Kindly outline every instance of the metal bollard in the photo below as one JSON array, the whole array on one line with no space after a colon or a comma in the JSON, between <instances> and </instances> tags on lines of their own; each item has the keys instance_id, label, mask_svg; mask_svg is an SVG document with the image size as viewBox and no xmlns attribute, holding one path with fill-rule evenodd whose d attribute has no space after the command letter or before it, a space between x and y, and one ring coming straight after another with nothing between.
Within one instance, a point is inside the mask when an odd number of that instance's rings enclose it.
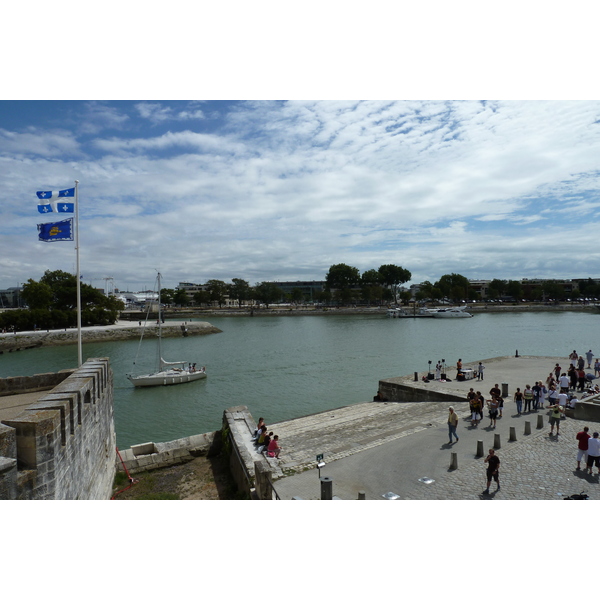
<instances>
[{"instance_id":1,"label":"metal bollard","mask_svg":"<svg viewBox=\"0 0 600 600\"><path fill-rule=\"evenodd\" d=\"M414 380L416 383L419 379L418 376L418 372L414 372Z\"/></svg>"},{"instance_id":2,"label":"metal bollard","mask_svg":"<svg viewBox=\"0 0 600 600\"><path fill-rule=\"evenodd\" d=\"M529 421L525 421L524 434L525 435L530 435L531 433L531 422Z\"/></svg>"},{"instance_id":3,"label":"metal bollard","mask_svg":"<svg viewBox=\"0 0 600 600\"><path fill-rule=\"evenodd\" d=\"M458 467L457 454L456 452L452 452L451 454L451 458L450 469L453 470L457 469Z\"/></svg>"},{"instance_id":4,"label":"metal bollard","mask_svg":"<svg viewBox=\"0 0 600 600\"><path fill-rule=\"evenodd\" d=\"M509 432L509 441L517 441L516 434L516 428L514 427L510 427Z\"/></svg>"},{"instance_id":5,"label":"metal bollard","mask_svg":"<svg viewBox=\"0 0 600 600\"><path fill-rule=\"evenodd\" d=\"M476 457L479 458L484 456L483 446L483 442L482 440L478 440L477 442L477 446Z\"/></svg>"},{"instance_id":6,"label":"metal bollard","mask_svg":"<svg viewBox=\"0 0 600 600\"><path fill-rule=\"evenodd\" d=\"M499 449L501 448L501 444L500 435L501 434L498 433L494 434L494 441L493 448L495 449Z\"/></svg>"},{"instance_id":7,"label":"metal bollard","mask_svg":"<svg viewBox=\"0 0 600 600\"><path fill-rule=\"evenodd\" d=\"M501 386L501 392L502 398L507 398L509 393L508 392L508 383L502 383Z\"/></svg>"},{"instance_id":8,"label":"metal bollard","mask_svg":"<svg viewBox=\"0 0 600 600\"><path fill-rule=\"evenodd\" d=\"M366 495L365 491L362 490L358 492L358 500L364 500L366 499Z\"/></svg>"},{"instance_id":9,"label":"metal bollard","mask_svg":"<svg viewBox=\"0 0 600 600\"><path fill-rule=\"evenodd\" d=\"M329 477L320 477L321 487L321 500L333 500L332 487L333 480Z\"/></svg>"},{"instance_id":10,"label":"metal bollard","mask_svg":"<svg viewBox=\"0 0 600 600\"><path fill-rule=\"evenodd\" d=\"M544 427L544 419L543 415L539 414L537 416L537 429L543 429Z\"/></svg>"}]
</instances>

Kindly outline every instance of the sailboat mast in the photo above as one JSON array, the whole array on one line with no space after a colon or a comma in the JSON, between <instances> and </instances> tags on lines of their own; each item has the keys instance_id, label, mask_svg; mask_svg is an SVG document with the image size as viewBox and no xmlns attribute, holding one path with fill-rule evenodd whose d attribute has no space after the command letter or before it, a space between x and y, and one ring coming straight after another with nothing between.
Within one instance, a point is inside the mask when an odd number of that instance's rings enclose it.
<instances>
[{"instance_id":1,"label":"sailboat mast","mask_svg":"<svg viewBox=\"0 0 600 600\"><path fill-rule=\"evenodd\" d=\"M159 371L163 370L162 369L162 331L161 298L161 275L158 271L158 323L159 327L158 332L158 342L159 364Z\"/></svg>"}]
</instances>

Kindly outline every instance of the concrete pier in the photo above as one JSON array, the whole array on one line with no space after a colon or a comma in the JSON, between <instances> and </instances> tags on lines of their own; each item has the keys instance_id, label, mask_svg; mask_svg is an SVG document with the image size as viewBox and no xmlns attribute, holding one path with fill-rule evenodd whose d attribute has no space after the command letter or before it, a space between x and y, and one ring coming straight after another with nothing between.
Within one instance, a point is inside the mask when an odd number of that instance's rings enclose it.
<instances>
[{"instance_id":1,"label":"concrete pier","mask_svg":"<svg viewBox=\"0 0 600 600\"><path fill-rule=\"evenodd\" d=\"M415 380L413 375L380 380L379 390L396 388L397 402L368 402L279 423L269 424L269 429L278 435L283 449L277 468L281 473L274 476L274 486L281 498L319 499L321 494L316 468L316 456L323 453L325 465L319 475L333 479L333 495L343 499L356 499L359 492L367 499L384 499L384 494L391 492L403 499L480 499L485 479L485 466L483 459L489 448L498 447L502 488L495 497L499 499L556 499L585 490L591 499L600 499L600 488L597 477L588 477L581 471L575 471L576 433L587 424L592 432L600 429L600 424L567 418L560 426L561 436L549 436L548 408L519 416L512 398L516 389L546 378L556 362L568 367L567 358L519 356L485 360L485 381L456 381L453 373L449 382ZM471 425L466 394L472 386L489 399L489 390L497 383L507 385L508 397L504 399L503 415L493 430L485 410L483 421L477 426ZM458 442L448 444L447 418L449 405L453 405L459 418ZM545 426L513 439L515 426L521 430L534 414L541 415ZM500 440L511 441L508 445L497 444ZM443 400L428 400L438 394ZM460 468L448 468L456 463Z\"/></svg>"}]
</instances>

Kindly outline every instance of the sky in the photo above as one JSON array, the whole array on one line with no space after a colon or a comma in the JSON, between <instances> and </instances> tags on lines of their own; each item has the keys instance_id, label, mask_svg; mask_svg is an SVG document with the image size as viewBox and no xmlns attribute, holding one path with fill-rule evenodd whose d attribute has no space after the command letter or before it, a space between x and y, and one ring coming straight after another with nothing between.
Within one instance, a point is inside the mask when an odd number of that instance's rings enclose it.
<instances>
[{"instance_id":1,"label":"sky","mask_svg":"<svg viewBox=\"0 0 600 600\"><path fill-rule=\"evenodd\" d=\"M363 271L391 263L410 270L413 283L438 280L445 273L459 273L471 279L569 278L593 276L599 256L594 244L600 180L600 102L585 57L593 58L593 19L545 5L543 14L532 5L508 2L503 12L494 11L495 31L477 3L437 4L433 16L426 7L406 9L385 20L345 2L343 14L321 3L319 22L311 21L310 2L292 16L297 29L272 27L283 17L269 1L271 21L256 19L251 30L243 24L253 17L244 3L223 33L206 27L192 40L188 35L198 24L178 22L177 32L161 27L179 54L168 62L150 34L168 16L151 14L141 18L136 39L121 36L136 12L129 5L117 22L108 14L94 15L99 29L111 25L111 44L91 44L88 28L69 29L76 46L39 42L39 49L29 47L52 24L47 19L28 23L32 35L0 41L17 59L8 61L4 96L0 101L0 194L4 219L0 260L0 288L12 287L56 269L75 272L74 242L38 242L37 224L53 220L37 211L36 191L67 189L79 181L81 280L101 288L109 277L116 289L134 291L151 288L159 269L165 286L240 278L250 282L324 279L331 264L346 263ZM558 42L552 31L577 21L578 34ZM206 20L221 23L227 9L207 9Z\"/></svg>"},{"instance_id":2,"label":"sky","mask_svg":"<svg viewBox=\"0 0 600 600\"><path fill-rule=\"evenodd\" d=\"M4 199L5 243L10 250L2 259L1 287L14 286L54 268L74 272L74 242L38 242L36 223L59 220L59 215L38 214L36 191L66 189L79 180L79 226L82 281L104 288L104 278L112 277L116 288L131 291L151 287L159 269L168 288L184 281L203 283L210 279L243 278L252 284L266 280L322 280L332 264L345 263L363 271L392 263L412 271L412 284L453 272L475 279L562 278L593 276L599 255L593 243L600 203L600 101L431 100L387 101L157 101L0 101L0 194Z\"/></svg>"}]
</instances>

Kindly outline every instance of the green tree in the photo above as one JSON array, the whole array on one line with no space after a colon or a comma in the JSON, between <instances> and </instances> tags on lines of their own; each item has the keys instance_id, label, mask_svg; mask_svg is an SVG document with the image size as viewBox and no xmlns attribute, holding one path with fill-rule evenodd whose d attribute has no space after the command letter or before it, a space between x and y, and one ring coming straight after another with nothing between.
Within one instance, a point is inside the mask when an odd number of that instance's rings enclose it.
<instances>
[{"instance_id":1,"label":"green tree","mask_svg":"<svg viewBox=\"0 0 600 600\"><path fill-rule=\"evenodd\" d=\"M182 307L187 306L189 302L187 293L184 288L180 288L175 291L173 298L173 302L178 305ZM161 293L161 301L164 302L164 301Z\"/></svg>"},{"instance_id":2,"label":"green tree","mask_svg":"<svg viewBox=\"0 0 600 600\"><path fill-rule=\"evenodd\" d=\"M23 286L21 294L23 300L31 310L40 309L48 309L52 303L53 297L53 293L51 288L48 284L36 282L30 278Z\"/></svg>"},{"instance_id":3,"label":"green tree","mask_svg":"<svg viewBox=\"0 0 600 600\"><path fill-rule=\"evenodd\" d=\"M507 294L515 299L515 300L520 301L523 296L523 288L522 284L518 281L509 280L507 283L506 290Z\"/></svg>"},{"instance_id":4,"label":"green tree","mask_svg":"<svg viewBox=\"0 0 600 600\"><path fill-rule=\"evenodd\" d=\"M195 292L193 296L193 300L196 305L209 304L210 302L210 294L208 291L204 290L200 290L196 292Z\"/></svg>"},{"instance_id":5,"label":"green tree","mask_svg":"<svg viewBox=\"0 0 600 600\"><path fill-rule=\"evenodd\" d=\"M282 296L281 288L272 282L261 282L254 287L254 297L260 302L265 304L267 308L272 304L280 300Z\"/></svg>"},{"instance_id":6,"label":"green tree","mask_svg":"<svg viewBox=\"0 0 600 600\"><path fill-rule=\"evenodd\" d=\"M174 298L176 293L174 289L166 288L161 288L160 293L161 298L161 302L164 304L172 304L175 302Z\"/></svg>"},{"instance_id":7,"label":"green tree","mask_svg":"<svg viewBox=\"0 0 600 600\"><path fill-rule=\"evenodd\" d=\"M229 293L230 297L238 301L238 305L241 309L243 302L244 302L250 298L251 289L248 281L238 278L233 278L232 283L229 287Z\"/></svg>"},{"instance_id":8,"label":"green tree","mask_svg":"<svg viewBox=\"0 0 600 600\"><path fill-rule=\"evenodd\" d=\"M455 301L466 299L469 297L469 290L470 286L467 278L459 274L452 273L443 275L438 282L436 282L435 287L439 288L444 296L450 298Z\"/></svg>"},{"instance_id":9,"label":"green tree","mask_svg":"<svg viewBox=\"0 0 600 600\"><path fill-rule=\"evenodd\" d=\"M217 302L220 308L222 307L226 300L227 295L229 290L229 286L224 282L220 280L212 279L206 283L207 289L210 294L211 301Z\"/></svg>"},{"instance_id":10,"label":"green tree","mask_svg":"<svg viewBox=\"0 0 600 600\"><path fill-rule=\"evenodd\" d=\"M295 303L301 303L304 299L304 293L302 289L298 287L294 287L291 291L290 296L291 301Z\"/></svg>"},{"instance_id":11,"label":"green tree","mask_svg":"<svg viewBox=\"0 0 600 600\"><path fill-rule=\"evenodd\" d=\"M381 277L381 283L392 291L395 303L397 304L398 287L404 283L408 282L412 276L411 272L403 268L403 267L391 264L386 264L379 267L379 273Z\"/></svg>"},{"instance_id":12,"label":"green tree","mask_svg":"<svg viewBox=\"0 0 600 600\"><path fill-rule=\"evenodd\" d=\"M493 279L490 283L488 287L488 293L491 298L495 299L500 297L504 295L507 287L507 280Z\"/></svg>"},{"instance_id":13,"label":"green tree","mask_svg":"<svg viewBox=\"0 0 600 600\"><path fill-rule=\"evenodd\" d=\"M326 283L329 288L340 289L349 289L359 285L360 281L360 275L359 270L355 267L349 266L343 263L331 266L326 276Z\"/></svg>"}]
</instances>

